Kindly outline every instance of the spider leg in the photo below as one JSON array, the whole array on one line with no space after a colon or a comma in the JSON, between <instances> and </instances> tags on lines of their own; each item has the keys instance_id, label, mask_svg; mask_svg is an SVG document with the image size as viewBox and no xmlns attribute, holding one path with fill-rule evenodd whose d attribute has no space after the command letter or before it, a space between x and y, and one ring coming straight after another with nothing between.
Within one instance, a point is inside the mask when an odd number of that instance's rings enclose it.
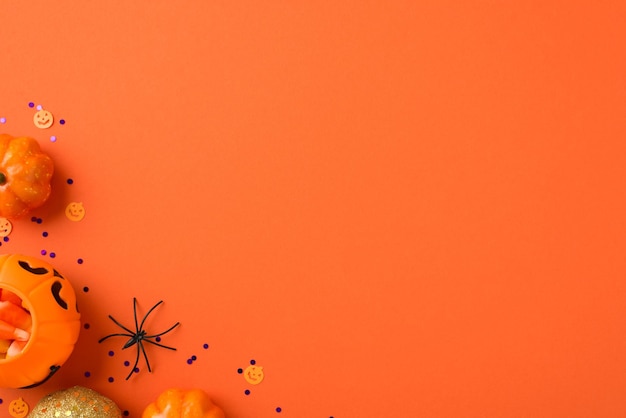
<instances>
[{"instance_id":1,"label":"spider leg","mask_svg":"<svg viewBox=\"0 0 626 418\"><path fill-rule=\"evenodd\" d=\"M130 334L114 333L116 334L111 334L106 336L102 338L98 341L100 343L109 338L119 336L128 337L132 338L134 335L135 334Z\"/></svg>"},{"instance_id":2,"label":"spider leg","mask_svg":"<svg viewBox=\"0 0 626 418\"><path fill-rule=\"evenodd\" d=\"M139 339L138 339L137 335L132 335L134 336L129 336L131 337L125 344L122 348L123 350L128 348L138 343Z\"/></svg>"},{"instance_id":3,"label":"spider leg","mask_svg":"<svg viewBox=\"0 0 626 418\"><path fill-rule=\"evenodd\" d=\"M175 351L177 350L176 348L168 346L152 341L153 340L144 339L143 342L146 342L157 346L163 348Z\"/></svg>"},{"instance_id":4,"label":"spider leg","mask_svg":"<svg viewBox=\"0 0 626 418\"><path fill-rule=\"evenodd\" d=\"M145 322L149 316L159 305L163 303L162 299L161 301L157 302L146 314L143 318L140 325L137 329L140 330L142 330Z\"/></svg>"},{"instance_id":5,"label":"spider leg","mask_svg":"<svg viewBox=\"0 0 626 418\"><path fill-rule=\"evenodd\" d=\"M130 372L126 378L126 380L130 380L129 379L135 371L137 367L139 361L140 355L140 348L141 344L138 344L137 350L137 354L135 362Z\"/></svg>"},{"instance_id":6,"label":"spider leg","mask_svg":"<svg viewBox=\"0 0 626 418\"><path fill-rule=\"evenodd\" d=\"M132 334L135 334L135 332L134 332L128 328L123 325L119 322L113 317L110 315L109 314L109 318L117 325L121 328L128 332Z\"/></svg>"},{"instance_id":7,"label":"spider leg","mask_svg":"<svg viewBox=\"0 0 626 418\"><path fill-rule=\"evenodd\" d=\"M165 331L162 332L157 334L151 335L147 335L143 338L147 339L150 338L155 338L163 335L171 331L179 325L180 325L180 322L178 322L176 323Z\"/></svg>"},{"instance_id":8,"label":"spider leg","mask_svg":"<svg viewBox=\"0 0 626 418\"><path fill-rule=\"evenodd\" d=\"M138 325L137 314L137 300L134 296L133 301L133 310L135 326L136 332L139 332L141 328L140 329ZM142 322L142 328L143 326L143 320Z\"/></svg>"},{"instance_id":9,"label":"spider leg","mask_svg":"<svg viewBox=\"0 0 626 418\"><path fill-rule=\"evenodd\" d=\"M152 372L149 361L147 355L146 351L142 343L140 341L139 346L143 354L147 367L147 368L150 373Z\"/></svg>"}]
</instances>

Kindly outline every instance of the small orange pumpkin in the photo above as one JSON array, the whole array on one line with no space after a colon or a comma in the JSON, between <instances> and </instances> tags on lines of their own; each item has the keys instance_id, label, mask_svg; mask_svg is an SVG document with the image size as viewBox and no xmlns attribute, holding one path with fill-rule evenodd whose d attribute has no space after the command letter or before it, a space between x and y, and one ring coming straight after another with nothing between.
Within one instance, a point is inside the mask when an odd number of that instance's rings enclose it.
<instances>
[{"instance_id":1,"label":"small orange pumpkin","mask_svg":"<svg viewBox=\"0 0 626 418\"><path fill-rule=\"evenodd\" d=\"M156 401L147 406L143 413L142 418L225 418L224 412L217 406L212 401L209 397L203 390L197 389L186 390L180 389L168 389L159 395Z\"/></svg>"},{"instance_id":2,"label":"small orange pumpkin","mask_svg":"<svg viewBox=\"0 0 626 418\"><path fill-rule=\"evenodd\" d=\"M35 139L24 137L15 137L5 134L0 134L0 216L7 218L17 218L44 204L51 193L50 181L54 171L54 165L51 158L43 152Z\"/></svg>"}]
</instances>

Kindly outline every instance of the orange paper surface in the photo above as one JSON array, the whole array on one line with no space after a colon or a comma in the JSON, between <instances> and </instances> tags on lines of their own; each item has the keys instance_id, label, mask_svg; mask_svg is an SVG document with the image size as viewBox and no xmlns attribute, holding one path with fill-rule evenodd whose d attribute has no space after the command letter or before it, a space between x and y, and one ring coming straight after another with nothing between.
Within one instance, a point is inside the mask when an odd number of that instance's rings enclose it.
<instances>
[{"instance_id":1,"label":"orange paper surface","mask_svg":"<svg viewBox=\"0 0 626 418\"><path fill-rule=\"evenodd\" d=\"M626 8L624 2L448 1L253 2L211 1L3 2L0 13L0 132L35 137L56 163L52 199L30 216L13 222L13 230L0 252L36 255L55 265L75 286L84 326L72 357L48 383L31 390L0 390L0 415L7 415L10 401L21 396L32 406L45 394L77 384L101 391L133 417L168 387L203 388L230 418L258 417L337 418L360 417L617 417L626 415L626 107ZM125 338L98 339L119 330L107 315L133 327L133 297L137 298L140 317L159 300L164 301L144 324L148 333L159 333L180 320L181 325L161 339L177 351L147 345L152 374L140 359L140 372L126 381L137 348L122 349ZM48 130L34 127L32 103L52 112L56 121ZM239 372L253 361L264 369L264 382L251 386ZM84 203L85 219L72 222L63 213L70 201Z\"/></svg>"}]
</instances>

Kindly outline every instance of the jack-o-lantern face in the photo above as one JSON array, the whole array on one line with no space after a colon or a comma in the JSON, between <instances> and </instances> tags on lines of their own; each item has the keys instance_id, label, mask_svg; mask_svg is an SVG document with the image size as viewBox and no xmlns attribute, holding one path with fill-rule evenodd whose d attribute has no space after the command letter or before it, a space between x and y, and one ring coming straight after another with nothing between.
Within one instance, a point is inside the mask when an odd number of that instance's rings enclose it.
<instances>
[{"instance_id":1,"label":"jack-o-lantern face","mask_svg":"<svg viewBox=\"0 0 626 418\"><path fill-rule=\"evenodd\" d=\"M9 236L12 231L12 225L10 221L6 218L0 217L0 237L4 237Z\"/></svg>"},{"instance_id":2,"label":"jack-o-lantern face","mask_svg":"<svg viewBox=\"0 0 626 418\"><path fill-rule=\"evenodd\" d=\"M27 403L21 397L10 402L9 407L9 412L12 417L17 418L22 418L26 417L29 411L29 407Z\"/></svg>"},{"instance_id":3,"label":"jack-o-lantern face","mask_svg":"<svg viewBox=\"0 0 626 418\"><path fill-rule=\"evenodd\" d=\"M54 120L52 113L46 110L42 109L35 113L34 118L33 116L33 121L36 127L43 129L49 128L53 124Z\"/></svg>"},{"instance_id":4,"label":"jack-o-lantern face","mask_svg":"<svg viewBox=\"0 0 626 418\"><path fill-rule=\"evenodd\" d=\"M67 205L65 212L66 216L69 220L75 221L79 221L83 219L85 215L85 210L83 204L80 202L72 202Z\"/></svg>"},{"instance_id":5,"label":"jack-o-lantern face","mask_svg":"<svg viewBox=\"0 0 626 418\"><path fill-rule=\"evenodd\" d=\"M23 309L20 323L10 324L13 330L5 325L4 332L12 332L15 340L11 345L16 347L12 352L8 349L5 358L0 357L0 387L23 388L36 386L44 382L54 374L68 358L72 352L80 331L80 315L77 308L75 292L69 282L50 265L43 261L32 257L17 255L1 255L0 260L0 309L0 319L5 307L14 310ZM29 321L24 320L24 315L30 316Z\"/></svg>"},{"instance_id":6,"label":"jack-o-lantern face","mask_svg":"<svg viewBox=\"0 0 626 418\"><path fill-rule=\"evenodd\" d=\"M255 385L261 383L264 378L263 368L258 366L250 365L244 372L244 379L249 383Z\"/></svg>"}]
</instances>

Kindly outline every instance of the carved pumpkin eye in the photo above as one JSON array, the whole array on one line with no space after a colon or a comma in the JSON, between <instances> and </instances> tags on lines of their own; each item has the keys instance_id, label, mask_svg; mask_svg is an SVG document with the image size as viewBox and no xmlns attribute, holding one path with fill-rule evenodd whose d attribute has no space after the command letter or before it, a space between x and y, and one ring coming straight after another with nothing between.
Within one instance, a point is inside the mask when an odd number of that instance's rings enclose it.
<instances>
[{"instance_id":1,"label":"carved pumpkin eye","mask_svg":"<svg viewBox=\"0 0 626 418\"><path fill-rule=\"evenodd\" d=\"M63 286L62 286L61 282L57 281L56 281L52 284L51 289L51 291L54 298L57 303L62 309L67 310L68 308L67 302L61 297L60 293Z\"/></svg>"},{"instance_id":2,"label":"carved pumpkin eye","mask_svg":"<svg viewBox=\"0 0 626 418\"><path fill-rule=\"evenodd\" d=\"M20 267L29 272L36 275L44 275L48 273L47 269L43 267L31 267L29 263L25 261L20 260L18 263Z\"/></svg>"}]
</instances>

